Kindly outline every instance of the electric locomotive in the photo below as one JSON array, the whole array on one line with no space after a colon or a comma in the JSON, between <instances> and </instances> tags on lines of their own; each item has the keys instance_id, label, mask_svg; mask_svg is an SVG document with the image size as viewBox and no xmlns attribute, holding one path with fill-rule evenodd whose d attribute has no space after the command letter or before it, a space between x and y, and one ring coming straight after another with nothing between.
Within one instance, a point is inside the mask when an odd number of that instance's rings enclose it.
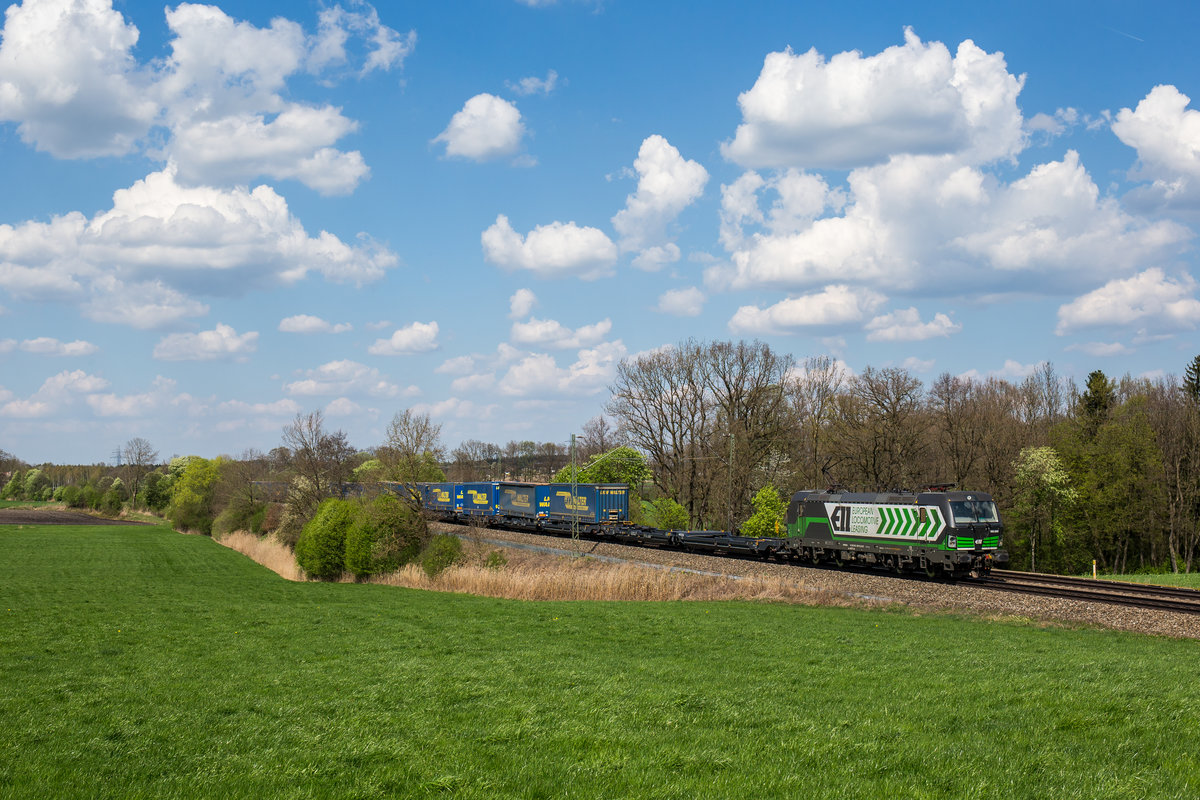
<instances>
[{"instance_id":1,"label":"electric locomotive","mask_svg":"<svg viewBox=\"0 0 1200 800\"><path fill-rule=\"evenodd\" d=\"M984 576L994 567L1008 563L1008 553L1002 549L1003 527L993 498L984 492L934 491L915 493L851 493L832 491L800 491L793 495L786 515L787 539L784 548L787 555L804 561L867 565L901 572L920 571L930 576Z\"/></svg>"}]
</instances>

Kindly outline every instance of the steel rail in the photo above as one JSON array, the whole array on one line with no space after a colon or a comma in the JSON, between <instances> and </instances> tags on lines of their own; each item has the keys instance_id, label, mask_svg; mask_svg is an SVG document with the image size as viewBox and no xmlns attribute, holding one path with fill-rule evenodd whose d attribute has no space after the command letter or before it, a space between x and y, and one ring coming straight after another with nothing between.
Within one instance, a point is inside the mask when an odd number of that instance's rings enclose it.
<instances>
[{"instance_id":1,"label":"steel rail","mask_svg":"<svg viewBox=\"0 0 1200 800\"><path fill-rule=\"evenodd\" d=\"M1200 614L1200 591L1173 587L1147 587L1137 584L1053 575L994 570L989 577L970 581L969 585L989 589L1086 602L1098 602L1152 610L1159 610L1190 614Z\"/></svg>"}]
</instances>

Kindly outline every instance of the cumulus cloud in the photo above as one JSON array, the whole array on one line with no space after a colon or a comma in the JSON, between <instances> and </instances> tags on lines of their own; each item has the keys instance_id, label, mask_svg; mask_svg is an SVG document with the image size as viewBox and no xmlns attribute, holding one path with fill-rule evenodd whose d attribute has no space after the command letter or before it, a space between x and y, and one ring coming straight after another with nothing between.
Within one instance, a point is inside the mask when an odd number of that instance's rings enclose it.
<instances>
[{"instance_id":1,"label":"cumulus cloud","mask_svg":"<svg viewBox=\"0 0 1200 800\"><path fill-rule=\"evenodd\" d=\"M446 129L431 141L445 144L445 155L449 157L462 157L481 162L516 154L525 131L520 113L514 103L484 92L466 101L462 110L454 114Z\"/></svg>"},{"instance_id":2,"label":"cumulus cloud","mask_svg":"<svg viewBox=\"0 0 1200 800\"><path fill-rule=\"evenodd\" d=\"M694 286L686 288L669 290L660 295L656 308L659 312L676 316L695 317L701 313L706 298L702 291Z\"/></svg>"},{"instance_id":3,"label":"cumulus cloud","mask_svg":"<svg viewBox=\"0 0 1200 800\"><path fill-rule=\"evenodd\" d=\"M555 89L558 83L558 73L551 68L544 79L533 76L525 77L516 82L508 81L504 82L507 88L519 95L526 96L536 94L548 95Z\"/></svg>"},{"instance_id":4,"label":"cumulus cloud","mask_svg":"<svg viewBox=\"0 0 1200 800\"><path fill-rule=\"evenodd\" d=\"M138 66L131 52L140 35L109 2L61 0L9 5L0 46L0 120L16 122L22 140L38 149L60 158L80 158L124 154L148 132L160 109L150 95L151 74Z\"/></svg>"},{"instance_id":5,"label":"cumulus cloud","mask_svg":"<svg viewBox=\"0 0 1200 800\"><path fill-rule=\"evenodd\" d=\"M915 306L876 317L866 324L868 341L921 341L937 337L947 337L962 330L961 324L955 323L945 313L937 313L929 323L922 322L918 311Z\"/></svg>"},{"instance_id":6,"label":"cumulus cloud","mask_svg":"<svg viewBox=\"0 0 1200 800\"><path fill-rule=\"evenodd\" d=\"M347 417L360 415L363 410L361 406L348 398L344 397L339 397L330 402L324 409L325 416L334 417Z\"/></svg>"},{"instance_id":7,"label":"cumulus cloud","mask_svg":"<svg viewBox=\"0 0 1200 800\"><path fill-rule=\"evenodd\" d=\"M183 292L230 295L269 285L296 283L312 271L322 274L327 280L360 284L378 279L397 262L396 255L367 239L350 246L326 231L310 237L279 195L268 186L225 190L209 187L185 187L176 182L174 170L168 167L114 193L112 208L89 219L76 211L45 222L30 221L16 225L0 225L0 287L19 298L84 302L85 313L94 319L151 327L178 316L200 316L208 310Z\"/></svg>"},{"instance_id":8,"label":"cumulus cloud","mask_svg":"<svg viewBox=\"0 0 1200 800\"><path fill-rule=\"evenodd\" d=\"M334 360L311 370L304 371L301 379L284 385L284 392L294 396L321 396L366 394L377 397L393 398L418 394L420 390L413 386L403 388L387 379L379 370L351 360Z\"/></svg>"},{"instance_id":9,"label":"cumulus cloud","mask_svg":"<svg viewBox=\"0 0 1200 800\"><path fill-rule=\"evenodd\" d=\"M64 357L69 356L85 356L97 352L99 348L94 344L81 340L70 342L62 342L57 339L48 337L39 337L22 341L20 346L21 350L32 354Z\"/></svg>"},{"instance_id":10,"label":"cumulus cloud","mask_svg":"<svg viewBox=\"0 0 1200 800\"><path fill-rule=\"evenodd\" d=\"M986 53L970 40L962 41L953 57L941 42L923 43L911 29L904 30L905 45L891 47L876 55L864 57L858 52L842 52L827 60L814 49L798 56L790 50L768 54L754 87L738 96L743 119L733 139L721 145L726 158L747 167L849 168L882 161L894 154L958 154L973 164L1011 157L1024 147L1023 118L1015 102L1025 79L1009 73L1002 53Z\"/></svg>"},{"instance_id":11,"label":"cumulus cloud","mask_svg":"<svg viewBox=\"0 0 1200 800\"><path fill-rule=\"evenodd\" d=\"M1150 185L1142 189L1138 199L1155 201L1160 204L1194 209L1200 205L1200 111L1189 108L1190 98L1171 85L1158 85L1133 110L1122 108L1112 124L1112 131L1120 140L1137 151L1138 164L1131 172L1131 177L1151 181Z\"/></svg>"},{"instance_id":12,"label":"cumulus cloud","mask_svg":"<svg viewBox=\"0 0 1200 800\"><path fill-rule=\"evenodd\" d=\"M766 308L750 305L740 307L729 323L730 331L741 334L759 334L784 333L810 327L830 327L847 325L859 322L885 302L886 298L877 292L867 289L853 289L846 285L833 285L818 293L789 298Z\"/></svg>"},{"instance_id":13,"label":"cumulus cloud","mask_svg":"<svg viewBox=\"0 0 1200 800\"><path fill-rule=\"evenodd\" d=\"M349 323L341 323L333 324L321 318L314 316L302 314L281 319L278 328L280 332L298 333L342 333L352 330L353 326Z\"/></svg>"},{"instance_id":14,"label":"cumulus cloud","mask_svg":"<svg viewBox=\"0 0 1200 800\"><path fill-rule=\"evenodd\" d=\"M1130 347L1118 342L1109 343L1099 342L1089 342L1070 345L1064 349L1070 351L1079 351L1094 357L1110 357L1130 354L1134 352Z\"/></svg>"},{"instance_id":15,"label":"cumulus cloud","mask_svg":"<svg viewBox=\"0 0 1200 800\"><path fill-rule=\"evenodd\" d=\"M554 320L543 320L532 318L525 322L515 322L511 329L511 340L516 344L547 347L561 349L588 347L602 341L611 330L613 324L609 318L592 325L586 325L573 330Z\"/></svg>"},{"instance_id":16,"label":"cumulus cloud","mask_svg":"<svg viewBox=\"0 0 1200 800\"><path fill-rule=\"evenodd\" d=\"M412 408L413 412L419 414L429 414L432 418L488 419L499 406L492 404L479 404L469 400L452 397L439 402L415 404Z\"/></svg>"},{"instance_id":17,"label":"cumulus cloud","mask_svg":"<svg viewBox=\"0 0 1200 800\"><path fill-rule=\"evenodd\" d=\"M587 281L612 274L612 267L617 258L617 247L603 232L595 228L578 226L573 222L555 222L537 227L524 236L513 230L506 215L498 215L496 222L481 234L484 255L487 260L505 269L526 269L542 277L577 276Z\"/></svg>"},{"instance_id":18,"label":"cumulus cloud","mask_svg":"<svg viewBox=\"0 0 1200 800\"><path fill-rule=\"evenodd\" d=\"M535 294L529 289L523 288L517 290L510 298L510 319L520 319L530 314L532 310L537 304L537 299Z\"/></svg>"},{"instance_id":19,"label":"cumulus cloud","mask_svg":"<svg viewBox=\"0 0 1200 800\"><path fill-rule=\"evenodd\" d=\"M108 388L109 382L104 378L78 370L60 372L46 379L35 393L24 399L11 399L11 393L0 389L0 417L28 419L43 418L59 412L81 396L90 402L96 393Z\"/></svg>"},{"instance_id":20,"label":"cumulus cloud","mask_svg":"<svg viewBox=\"0 0 1200 800\"><path fill-rule=\"evenodd\" d=\"M646 137L640 148L633 167L639 177L637 190L626 198L626 207L612 218L612 223L620 238L620 246L623 251L637 251L665 244L667 237L667 227L687 207L701 196L708 179L708 172L697 162L683 159L678 150L659 134Z\"/></svg>"},{"instance_id":21,"label":"cumulus cloud","mask_svg":"<svg viewBox=\"0 0 1200 800\"><path fill-rule=\"evenodd\" d=\"M1008 185L949 156L896 156L884 164L853 170L847 180L849 190L840 214L810 219L799 210L816 208L817 197L767 216L757 211L759 229L747 235L742 228L756 220L756 192L779 192L765 181L750 180L726 196L721 235L732 249L731 268L710 268L705 281L737 288L768 287L803 289L839 281L857 281L893 291L926 293L931 285L943 292L1022 289L1061 290L1127 273L1147 259L1174 256L1194 236L1188 228L1167 220L1154 221L1128 214L1114 198L1102 197L1074 151L1068 151L1062 160L1036 165L1023 177Z\"/></svg>"},{"instance_id":22,"label":"cumulus cloud","mask_svg":"<svg viewBox=\"0 0 1200 800\"><path fill-rule=\"evenodd\" d=\"M414 322L408 326L396 329L390 338L384 339L378 339L368 348L368 352L374 355L407 355L434 350L438 347L437 338L439 327L437 321L426 323Z\"/></svg>"},{"instance_id":23,"label":"cumulus cloud","mask_svg":"<svg viewBox=\"0 0 1200 800\"><path fill-rule=\"evenodd\" d=\"M1200 301L1195 298L1197 283L1190 275L1183 273L1176 279L1169 278L1161 268L1151 268L1126 279L1117 279L1060 307L1058 313L1057 335L1063 335L1082 328L1141 326L1157 331L1193 330L1200 324Z\"/></svg>"},{"instance_id":24,"label":"cumulus cloud","mask_svg":"<svg viewBox=\"0 0 1200 800\"><path fill-rule=\"evenodd\" d=\"M309 37L298 23L276 16L265 29L233 18L215 6L185 3L165 11L171 54L159 63L140 65L132 55L140 33L106 0L48 0L9 8L0 49L0 120L15 121L25 142L64 159L135 152L140 141L154 140L160 144L143 152L176 165L182 180L203 184L243 182L258 176L296 179L324 194L349 193L370 172L360 153L339 151L332 145L358 127L333 106L285 101L288 79L305 70L314 74L347 61L346 46L349 41L364 42L360 75L401 65L415 44L415 32L404 35L380 23L376 10L364 3L348 11L338 5L321 11L318 35Z\"/></svg>"},{"instance_id":25,"label":"cumulus cloud","mask_svg":"<svg viewBox=\"0 0 1200 800\"><path fill-rule=\"evenodd\" d=\"M233 356L245 356L256 351L259 333L249 332L240 335L230 326L218 323L213 330L196 333L180 333L167 335L154 347L153 354L154 359L172 361L201 361L221 359Z\"/></svg>"},{"instance_id":26,"label":"cumulus cloud","mask_svg":"<svg viewBox=\"0 0 1200 800\"><path fill-rule=\"evenodd\" d=\"M576 362L565 368L559 367L555 359L547 354L528 354L510 366L497 384L497 390L503 395L517 397L533 395L589 395L599 393L607 388L616 372L617 364L628 354L623 342L619 341L602 343L596 347L578 351Z\"/></svg>"}]
</instances>

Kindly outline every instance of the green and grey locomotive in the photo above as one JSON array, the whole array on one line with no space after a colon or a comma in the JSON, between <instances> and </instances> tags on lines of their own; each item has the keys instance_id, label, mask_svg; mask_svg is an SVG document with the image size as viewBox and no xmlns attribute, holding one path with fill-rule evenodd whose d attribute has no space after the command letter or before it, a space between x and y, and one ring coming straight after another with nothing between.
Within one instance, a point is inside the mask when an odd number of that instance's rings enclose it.
<instances>
[{"instance_id":1,"label":"green and grey locomotive","mask_svg":"<svg viewBox=\"0 0 1200 800\"><path fill-rule=\"evenodd\" d=\"M1008 561L1007 551L1002 550L1003 525L991 496L983 492L933 491L914 493L853 493L822 491L800 491L793 495L786 515L787 536L785 548L787 555L802 561L868 565L904 572L923 572L931 576L982 576Z\"/></svg>"}]
</instances>

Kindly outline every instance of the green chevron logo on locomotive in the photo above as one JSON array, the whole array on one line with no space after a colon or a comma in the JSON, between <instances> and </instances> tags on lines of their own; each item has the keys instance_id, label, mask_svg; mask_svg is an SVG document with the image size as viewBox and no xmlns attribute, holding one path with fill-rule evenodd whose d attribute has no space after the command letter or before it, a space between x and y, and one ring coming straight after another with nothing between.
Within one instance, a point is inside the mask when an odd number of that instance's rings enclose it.
<instances>
[{"instance_id":1,"label":"green chevron logo on locomotive","mask_svg":"<svg viewBox=\"0 0 1200 800\"><path fill-rule=\"evenodd\" d=\"M875 538L892 538L913 541L935 541L947 526L937 506L857 504L825 503L831 529L836 533Z\"/></svg>"}]
</instances>

